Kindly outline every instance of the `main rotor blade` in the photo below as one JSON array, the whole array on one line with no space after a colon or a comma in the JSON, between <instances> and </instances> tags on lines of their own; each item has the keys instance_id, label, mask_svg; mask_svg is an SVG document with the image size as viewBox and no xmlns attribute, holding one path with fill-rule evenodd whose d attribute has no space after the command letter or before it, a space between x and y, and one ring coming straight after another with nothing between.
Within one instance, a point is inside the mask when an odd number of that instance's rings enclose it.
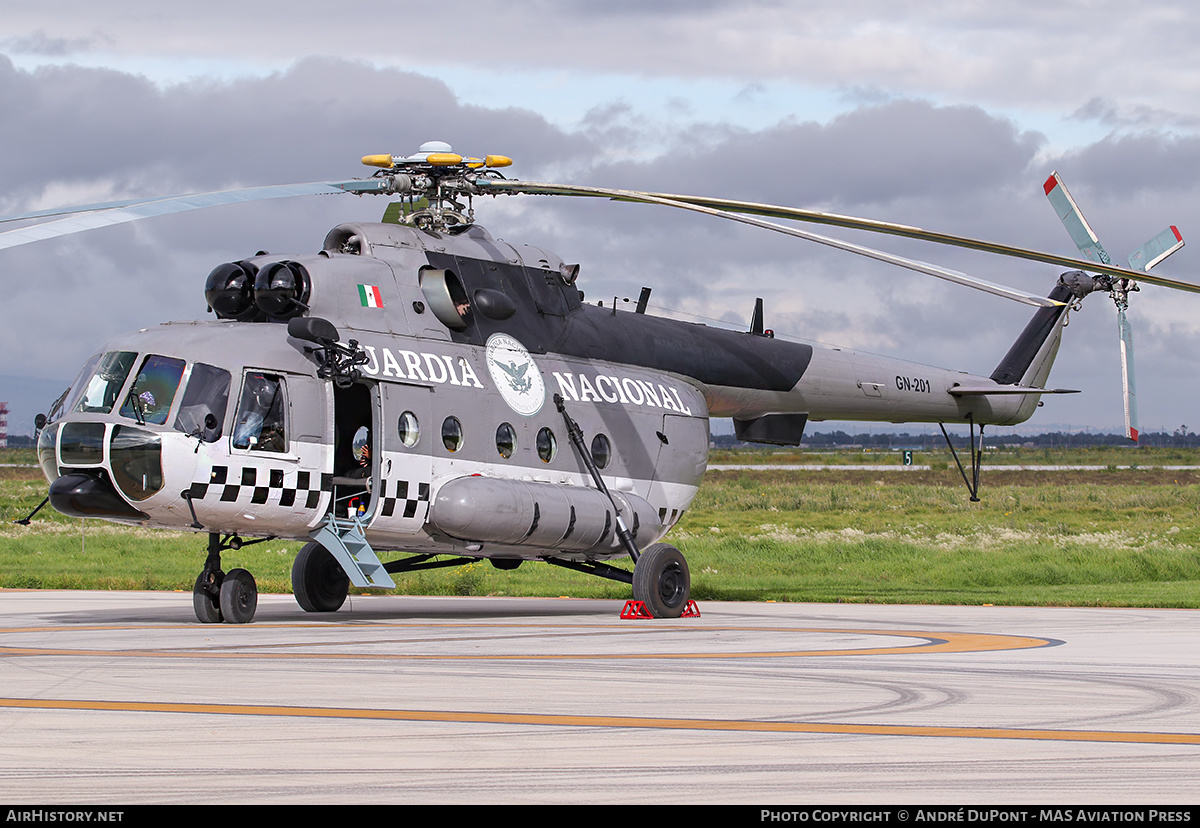
<instances>
[{"instance_id":1,"label":"main rotor blade","mask_svg":"<svg viewBox=\"0 0 1200 828\"><path fill-rule=\"evenodd\" d=\"M682 200L675 197L642 192L553 185L556 194L581 195L601 195L616 199L674 207L746 224L803 239L922 273L1026 304L1041 307L1057 307L1064 303L976 278L954 270L809 232ZM489 188L494 183L522 183L518 182L495 182L488 180Z\"/></svg>"},{"instance_id":2,"label":"main rotor blade","mask_svg":"<svg viewBox=\"0 0 1200 828\"><path fill-rule=\"evenodd\" d=\"M1106 265L1045 252L888 222L805 209L705 197L647 192L604 190L597 188L575 187L541 183L504 180L480 180L480 189L515 193L546 194L604 197L630 201L646 201L646 197L659 198L731 212L795 220L905 237L1055 265L1075 270L1085 270L1200 294L1200 285L1160 276L1153 276L1113 265Z\"/></svg>"},{"instance_id":3,"label":"main rotor blade","mask_svg":"<svg viewBox=\"0 0 1200 828\"><path fill-rule=\"evenodd\" d=\"M0 218L0 222L59 215L67 217L0 233L0 249L12 247L84 231L156 216L222 205L305 195L373 192L378 188L371 180L337 182L319 182L246 188L224 191L90 205Z\"/></svg>"},{"instance_id":4,"label":"main rotor blade","mask_svg":"<svg viewBox=\"0 0 1200 828\"><path fill-rule=\"evenodd\" d=\"M50 217L117 208L148 202L156 199L133 199L50 209L0 217L0 223Z\"/></svg>"}]
</instances>

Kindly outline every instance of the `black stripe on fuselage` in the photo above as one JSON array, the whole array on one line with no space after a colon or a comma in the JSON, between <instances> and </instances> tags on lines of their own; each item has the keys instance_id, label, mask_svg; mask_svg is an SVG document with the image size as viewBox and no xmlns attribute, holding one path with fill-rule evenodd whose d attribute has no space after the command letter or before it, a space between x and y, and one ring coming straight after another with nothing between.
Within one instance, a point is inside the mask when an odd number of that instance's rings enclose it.
<instances>
[{"instance_id":1,"label":"black stripe on fuselage","mask_svg":"<svg viewBox=\"0 0 1200 828\"><path fill-rule=\"evenodd\" d=\"M790 391L802 377L812 358L813 346L657 317L585 305L567 318L565 328L555 350L567 355L623 363L680 374L710 385L777 391Z\"/></svg>"},{"instance_id":2,"label":"black stripe on fuselage","mask_svg":"<svg viewBox=\"0 0 1200 828\"><path fill-rule=\"evenodd\" d=\"M556 271L429 252L426 257L433 267L455 271L469 297L479 288L499 289L512 299L519 309L512 317L498 321L472 312L466 330L450 332L452 340L482 345L492 333L503 332L518 338L532 353L548 352L671 372L711 385L782 392L793 390L812 360L813 346L648 315L583 304L578 289L562 282Z\"/></svg>"}]
</instances>

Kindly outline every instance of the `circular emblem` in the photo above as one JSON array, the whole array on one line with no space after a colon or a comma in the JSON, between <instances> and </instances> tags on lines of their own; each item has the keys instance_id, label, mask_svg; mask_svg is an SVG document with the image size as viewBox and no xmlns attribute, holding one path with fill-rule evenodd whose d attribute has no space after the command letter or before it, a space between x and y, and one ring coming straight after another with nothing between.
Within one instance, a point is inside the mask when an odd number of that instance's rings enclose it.
<instances>
[{"instance_id":1,"label":"circular emblem","mask_svg":"<svg viewBox=\"0 0 1200 828\"><path fill-rule=\"evenodd\" d=\"M542 377L530 354L518 340L506 334L498 333L489 337L486 346L486 362L492 378L506 403L516 412L524 416L531 416L541 410L545 397L545 389Z\"/></svg>"}]
</instances>

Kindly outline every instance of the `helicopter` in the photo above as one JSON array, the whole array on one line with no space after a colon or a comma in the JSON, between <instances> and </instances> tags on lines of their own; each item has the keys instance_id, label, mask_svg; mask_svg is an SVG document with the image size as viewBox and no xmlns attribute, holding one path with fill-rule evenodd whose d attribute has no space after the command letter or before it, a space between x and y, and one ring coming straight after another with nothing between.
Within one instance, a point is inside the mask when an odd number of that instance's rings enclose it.
<instances>
[{"instance_id":1,"label":"helicopter","mask_svg":"<svg viewBox=\"0 0 1200 828\"><path fill-rule=\"evenodd\" d=\"M538 561L628 584L646 615L667 619L694 612L687 559L664 538L690 506L707 467L710 417L731 417L740 441L798 446L807 422L828 419L939 423L954 453L945 423L971 428L971 475L955 457L973 500L977 498L984 426L1023 423L1047 394L1074 393L1045 386L1070 312L1091 292L1110 292L1118 304L1128 413L1132 392L1132 339L1124 312L1136 280L1198 293L1200 286L1147 273L1184 243L1173 227L1134 252L1129 269L1113 265L1056 174L1045 190L1086 260L849 216L714 198L521 181L500 174L512 161L505 156L466 157L442 142L426 142L415 154L365 156L371 177L107 203L3 217L40 223L0 233L0 249L118 223L226 203L312 194L393 196L380 222L343 223L329 231L318 253L299 255L260 254L215 266L205 281L205 300L215 319L169 323L116 337L98 349L38 425L37 454L53 508L67 515L208 534L206 556L193 588L193 609L200 623L252 622L257 606L257 583L246 569L222 570L222 553L274 539L304 541L290 573L296 601L307 612L340 610L351 588L395 589L392 575L487 560L501 571ZM498 240L475 220L474 199L511 195L586 197L662 205L740 222L870 257L1034 306L1033 317L989 376L775 337L758 298L748 331L734 331L647 314L648 287L632 312L584 301L579 268L546 249ZM1068 267L1044 297L767 219L832 225L953 245Z\"/></svg>"}]
</instances>

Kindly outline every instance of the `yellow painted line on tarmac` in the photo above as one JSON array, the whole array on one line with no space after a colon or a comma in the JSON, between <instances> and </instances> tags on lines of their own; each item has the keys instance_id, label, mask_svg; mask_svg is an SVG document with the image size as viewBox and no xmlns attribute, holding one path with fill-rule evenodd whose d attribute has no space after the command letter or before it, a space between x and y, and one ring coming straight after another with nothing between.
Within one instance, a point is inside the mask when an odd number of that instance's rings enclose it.
<instances>
[{"instance_id":1,"label":"yellow painted line on tarmac","mask_svg":"<svg viewBox=\"0 0 1200 828\"><path fill-rule=\"evenodd\" d=\"M246 642L213 641L211 646L182 646L177 649L149 648L113 649L0 646L0 656L92 656L193 659L198 658L255 659L512 661L519 660L739 659L989 652L1046 647L1059 643L1052 639L1012 635L908 630L849 629L727 626L686 627L682 626L591 626L565 625L552 628L558 636L565 632L592 635L597 633L703 635L724 632L749 632L761 634L803 634L868 636L914 639L921 641L888 647L759 650L747 651L628 652L488 653L473 654L459 653L300 652L299 647L401 646L413 643L400 639L372 639L366 636L354 641ZM321 629L348 628L361 635L369 630L416 629L425 628L493 631L504 629L551 629L547 624L485 624L331 625L310 625ZM150 629L195 630L191 627L98 626L94 627L31 628L0 629L0 634L115 631L120 632ZM258 629L299 629L297 625L263 625L248 627L214 626L203 630L219 640L228 633ZM439 639L424 639L422 645L436 645ZM488 642L486 635L478 641Z\"/></svg>"},{"instance_id":2,"label":"yellow painted line on tarmac","mask_svg":"<svg viewBox=\"0 0 1200 828\"><path fill-rule=\"evenodd\" d=\"M776 733L927 737L1149 744L1200 745L1200 733L1187 733L1053 730L1010 728L878 725L738 720L674 719L639 717L433 711L194 703L119 702L115 701L0 698L0 708L19 709L264 716L356 720L570 727Z\"/></svg>"}]
</instances>

